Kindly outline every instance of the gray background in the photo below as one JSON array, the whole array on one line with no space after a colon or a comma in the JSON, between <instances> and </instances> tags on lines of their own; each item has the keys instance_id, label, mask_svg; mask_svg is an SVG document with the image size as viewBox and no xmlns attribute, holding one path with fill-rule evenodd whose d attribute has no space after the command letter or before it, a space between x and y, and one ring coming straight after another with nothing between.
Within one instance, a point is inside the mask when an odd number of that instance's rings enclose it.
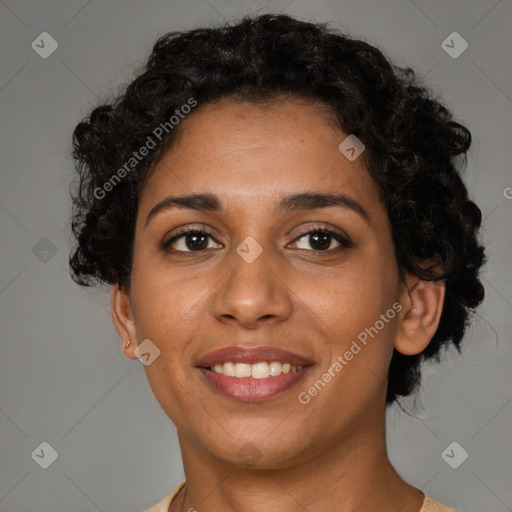
<instances>
[{"instance_id":1,"label":"gray background","mask_svg":"<svg viewBox=\"0 0 512 512\"><path fill-rule=\"evenodd\" d=\"M395 406L388 414L389 455L405 478L428 494L463 512L504 512L512 508L511 422L512 418L511 345L512 290L510 266L512 206L511 143L512 84L510 55L512 47L512 1L329 0L237 1L233 0L155 1L26 1L0 0L2 74L0 78L1 161L0 204L1 255L0 286L1 357L0 362L0 512L137 512L157 502L183 478L175 429L153 397L140 362L124 358L109 315L109 290L81 288L71 282L66 265L70 246L68 188L74 172L69 158L71 133L79 119L121 83L128 82L134 70L149 53L156 38L166 32L230 20L247 13L282 11L315 21L330 21L333 26L378 45L398 64L409 64L419 71L474 134L465 178L485 217L483 236L490 260L482 276L488 295L465 342L463 356L451 349L441 364L427 367L419 402L407 401L407 415ZM440 45L452 31L458 31L470 46L457 60L449 56ZM455 440L469 453L467 461L453 470L440 455ZM59 453L56 462L43 470L30 455L44 441ZM30 45L45 30L58 42L58 49L45 60Z\"/></svg>"}]
</instances>

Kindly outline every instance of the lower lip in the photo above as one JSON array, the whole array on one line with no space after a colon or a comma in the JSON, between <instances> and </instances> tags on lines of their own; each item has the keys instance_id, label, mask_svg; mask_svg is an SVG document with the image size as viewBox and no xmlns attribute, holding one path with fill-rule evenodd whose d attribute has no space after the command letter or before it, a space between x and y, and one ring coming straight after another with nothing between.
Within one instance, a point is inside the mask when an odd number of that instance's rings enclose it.
<instances>
[{"instance_id":1,"label":"lower lip","mask_svg":"<svg viewBox=\"0 0 512 512\"><path fill-rule=\"evenodd\" d=\"M307 367L295 372L285 373L278 376L259 379L230 377L204 368L200 368L201 372L215 389L232 398L247 402L262 401L273 397L289 389L299 382L305 375Z\"/></svg>"}]
</instances>

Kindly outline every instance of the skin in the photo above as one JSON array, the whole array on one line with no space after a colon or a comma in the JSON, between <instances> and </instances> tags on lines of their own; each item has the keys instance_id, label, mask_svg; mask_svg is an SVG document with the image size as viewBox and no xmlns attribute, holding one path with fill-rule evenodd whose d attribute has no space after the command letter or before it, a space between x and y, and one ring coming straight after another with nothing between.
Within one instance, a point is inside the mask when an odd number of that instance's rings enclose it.
<instances>
[{"instance_id":1,"label":"skin","mask_svg":"<svg viewBox=\"0 0 512 512\"><path fill-rule=\"evenodd\" d=\"M152 364L144 367L150 385L160 405L177 427L187 484L171 507L171 511L298 511L340 511L419 512L424 494L403 480L388 461L385 438L385 404L387 372L394 348L408 356L423 351L438 327L444 296L444 284L421 281L411 274L400 282L388 216L361 157L350 162L337 148L347 135L332 123L319 106L292 98L264 105L224 99L198 108L181 123L177 138L153 170L141 194L136 225L131 290L112 287L112 317L127 356L136 360L135 346L148 338L162 351ZM307 357L315 363L295 387L263 402L243 403L214 391L196 367L199 356L226 345L256 346L261 344L276 346ZM306 405L297 400L298 392L307 391L364 330L374 324L397 301L403 309ZM279 214L274 207L282 196L300 192L341 193L358 202L367 213L367 219L350 209L337 206ZM194 193L216 193L225 208L219 212L172 208L159 213L146 223L147 214L163 198ZM300 229L326 227L345 231L355 245L341 249L334 238L322 253L309 235L302 235ZM160 246L184 225L204 229L212 236L200 253L182 238L166 251ZM235 250L250 235L264 250L256 260L248 264Z\"/></svg>"}]
</instances>

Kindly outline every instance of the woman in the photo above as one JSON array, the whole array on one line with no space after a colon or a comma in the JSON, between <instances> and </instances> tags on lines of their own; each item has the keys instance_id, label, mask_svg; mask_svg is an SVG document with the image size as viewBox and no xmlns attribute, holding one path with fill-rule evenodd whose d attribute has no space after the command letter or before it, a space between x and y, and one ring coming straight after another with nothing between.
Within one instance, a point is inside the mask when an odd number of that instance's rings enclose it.
<instances>
[{"instance_id":1,"label":"woman","mask_svg":"<svg viewBox=\"0 0 512 512\"><path fill-rule=\"evenodd\" d=\"M74 154L80 179L74 198L73 230L79 242L69 259L73 277L81 286L97 281L112 285L112 317L127 357L141 360L155 397L177 428L186 480L151 511L340 511L420 512L449 510L406 482L393 468L386 453L385 407L418 388L422 361L438 356L441 347L453 344L459 349L469 314L485 297L477 274L486 257L477 240L481 211L468 197L459 169L471 142L471 133L421 86L411 69L394 67L377 48L327 28L281 15L262 15L228 26L165 35L156 44L144 70L113 103L97 107L74 131Z\"/></svg>"}]
</instances>

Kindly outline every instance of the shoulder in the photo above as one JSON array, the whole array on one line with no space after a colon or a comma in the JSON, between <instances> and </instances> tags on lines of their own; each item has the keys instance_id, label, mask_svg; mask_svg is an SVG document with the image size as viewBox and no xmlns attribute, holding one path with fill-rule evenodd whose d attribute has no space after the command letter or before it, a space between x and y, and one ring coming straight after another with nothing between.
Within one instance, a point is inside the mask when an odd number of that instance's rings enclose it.
<instances>
[{"instance_id":1,"label":"shoulder","mask_svg":"<svg viewBox=\"0 0 512 512\"><path fill-rule=\"evenodd\" d=\"M457 512L456 510L447 507L427 496L425 496L424 502L420 512Z\"/></svg>"},{"instance_id":2,"label":"shoulder","mask_svg":"<svg viewBox=\"0 0 512 512\"><path fill-rule=\"evenodd\" d=\"M166 496L159 502L150 508L142 512L168 512L170 505L172 501L177 495L181 490L185 484L185 481L183 481L169 494Z\"/></svg>"}]
</instances>

